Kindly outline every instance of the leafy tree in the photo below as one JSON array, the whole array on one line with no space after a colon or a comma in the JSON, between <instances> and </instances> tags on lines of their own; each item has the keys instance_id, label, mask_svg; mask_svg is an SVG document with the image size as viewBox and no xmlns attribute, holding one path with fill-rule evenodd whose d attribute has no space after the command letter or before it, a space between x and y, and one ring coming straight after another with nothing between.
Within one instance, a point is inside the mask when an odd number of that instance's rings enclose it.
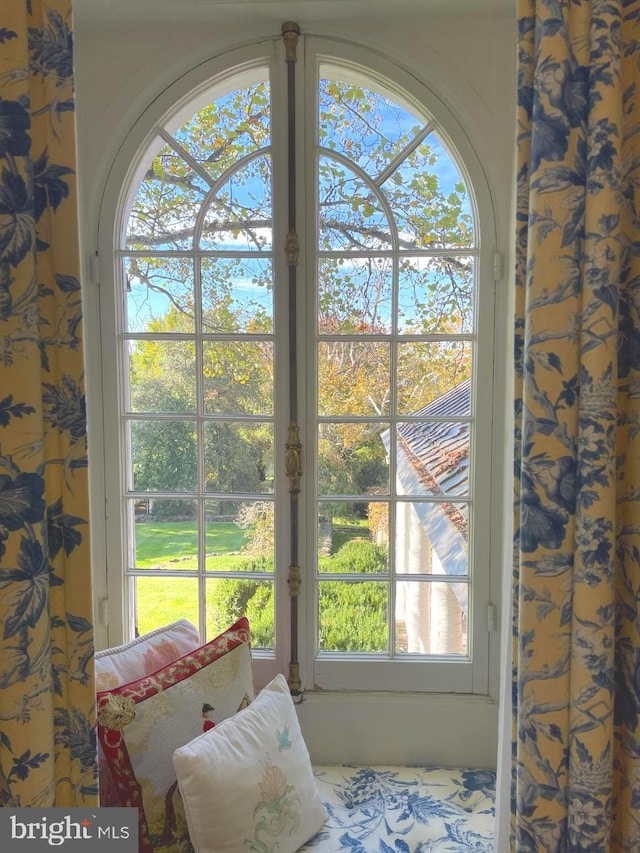
<instances>
[{"instance_id":1,"label":"leafy tree","mask_svg":"<svg viewBox=\"0 0 640 853\"><path fill-rule=\"evenodd\" d=\"M179 421L138 421L132 425L133 485L136 490L151 491L162 491L166 490L185 491L193 490L195 485L196 438L192 423Z\"/></svg>"},{"instance_id":2,"label":"leafy tree","mask_svg":"<svg viewBox=\"0 0 640 853\"><path fill-rule=\"evenodd\" d=\"M274 529L275 515L273 502L260 501L243 504L237 518L239 526L247 532L248 540L242 552L254 557L258 557L262 555L269 555L274 553L275 544Z\"/></svg>"},{"instance_id":3,"label":"leafy tree","mask_svg":"<svg viewBox=\"0 0 640 853\"><path fill-rule=\"evenodd\" d=\"M217 344L204 344L202 366L205 408L209 411L228 413L231 420L209 422L204 430L204 453L207 470L207 488L212 491L261 491L268 465L266 458L272 444L269 428L233 422L233 415L269 411L272 405L272 362L270 349L259 344L243 347L231 340ZM194 415L196 407L195 382L195 344L190 340L169 341L164 338L160 340L143 339L136 342L129 356L130 368L131 404L134 411L149 413L181 413ZM135 487L143 490L166 489L178 490L195 488L196 421L185 418L180 420L142 420L134 422L133 462ZM149 323L150 331L165 336L167 332L182 331L190 326L190 316L171 306L164 316L154 319ZM224 302L209 309L206 316L213 325L221 315L231 316L232 312Z\"/></svg>"}]
</instances>

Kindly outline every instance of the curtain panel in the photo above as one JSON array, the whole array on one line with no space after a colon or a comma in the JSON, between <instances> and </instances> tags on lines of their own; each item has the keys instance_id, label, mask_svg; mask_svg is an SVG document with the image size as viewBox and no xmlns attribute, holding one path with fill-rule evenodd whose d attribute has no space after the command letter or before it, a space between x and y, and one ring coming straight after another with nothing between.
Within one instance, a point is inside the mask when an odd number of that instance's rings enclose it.
<instances>
[{"instance_id":1,"label":"curtain panel","mask_svg":"<svg viewBox=\"0 0 640 853\"><path fill-rule=\"evenodd\" d=\"M79 273L71 4L69 0L9 2L2 6L0 30L0 806L91 806L97 804L92 612L88 528L87 447L83 382L82 313Z\"/></svg>"},{"instance_id":2,"label":"curtain panel","mask_svg":"<svg viewBox=\"0 0 640 853\"><path fill-rule=\"evenodd\" d=\"M640 373L640 222L638 206L640 179L640 2L633 0L519 0L516 382L516 563L514 576L512 849L518 851L640 851Z\"/></svg>"}]
</instances>

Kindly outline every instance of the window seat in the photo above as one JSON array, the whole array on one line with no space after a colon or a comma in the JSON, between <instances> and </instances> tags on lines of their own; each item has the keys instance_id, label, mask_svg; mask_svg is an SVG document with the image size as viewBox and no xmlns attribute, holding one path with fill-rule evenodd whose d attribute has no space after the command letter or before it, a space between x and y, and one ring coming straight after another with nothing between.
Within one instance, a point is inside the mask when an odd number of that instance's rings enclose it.
<instances>
[{"instance_id":1,"label":"window seat","mask_svg":"<svg viewBox=\"0 0 640 853\"><path fill-rule=\"evenodd\" d=\"M356 853L373 850L379 853L463 853L490 853L493 849L495 792L495 771L480 769L451 769L391 766L358 766L316 765L314 769L320 793L328 812L328 818L323 828L299 850L311 853L349 851Z\"/></svg>"},{"instance_id":2,"label":"window seat","mask_svg":"<svg viewBox=\"0 0 640 853\"><path fill-rule=\"evenodd\" d=\"M213 704L218 714L216 726L227 731L233 717L238 723L260 705L262 696L274 694L277 678L246 706L246 699L254 695L248 621L244 617L220 635L201 647L197 629L183 618L121 646L96 653L96 666L101 806L136 806L140 811L140 850L144 853L185 853L192 850L173 761L174 751L199 742L209 729L205 715ZM309 839L299 850L319 853L493 853L496 774L493 770L415 766L312 764L302 738L298 736L298 783L305 774L313 789L312 768L327 817L321 829L311 837L324 817L320 809L311 827L296 843ZM276 706L278 724L253 732L254 736L232 742L233 761L243 760L245 768L235 781L248 792L251 816L255 800L281 790L276 786L264 791L261 779L265 758L292 747L294 727L298 732L297 717L285 679L278 695L286 695L286 707ZM296 806L287 817L295 823L310 815L308 794L297 798L294 778L289 778ZM207 798L205 823L208 823L211 800ZM258 721L265 724L265 712L256 711ZM195 764L205 760L210 751L206 748ZM221 780L227 789L230 779L223 772ZM275 738L270 746L264 741L267 736Z\"/></svg>"}]
</instances>

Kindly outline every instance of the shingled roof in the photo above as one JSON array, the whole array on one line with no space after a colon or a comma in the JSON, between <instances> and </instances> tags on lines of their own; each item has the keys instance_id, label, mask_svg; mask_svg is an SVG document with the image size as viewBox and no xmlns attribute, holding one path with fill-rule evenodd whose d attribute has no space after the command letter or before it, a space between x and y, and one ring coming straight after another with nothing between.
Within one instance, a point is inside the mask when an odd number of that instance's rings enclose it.
<instances>
[{"instance_id":1,"label":"shingled roof","mask_svg":"<svg viewBox=\"0 0 640 853\"><path fill-rule=\"evenodd\" d=\"M398 493L419 497L458 498L468 496L469 468L469 422L446 419L470 416L471 380L466 380L411 415L412 419L398 425L397 465L396 470ZM436 502L414 501L413 506L446 574L468 574L468 519L464 504L440 500ZM381 436L389 451L389 431ZM413 418L424 418L430 420L413 420Z\"/></svg>"},{"instance_id":2,"label":"shingled roof","mask_svg":"<svg viewBox=\"0 0 640 853\"><path fill-rule=\"evenodd\" d=\"M458 496L468 494L469 441L469 423L457 421L412 421L399 425L398 432L400 446L411 462L426 494ZM415 413L412 417L425 418L451 418L468 416L470 412L471 380L466 380Z\"/></svg>"}]
</instances>

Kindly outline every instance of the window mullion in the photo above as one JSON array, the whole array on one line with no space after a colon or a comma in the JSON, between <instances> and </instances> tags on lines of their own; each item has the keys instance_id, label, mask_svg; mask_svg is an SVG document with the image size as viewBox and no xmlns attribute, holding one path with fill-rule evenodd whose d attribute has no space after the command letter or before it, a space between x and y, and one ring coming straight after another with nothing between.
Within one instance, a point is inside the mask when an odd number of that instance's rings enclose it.
<instances>
[{"instance_id":1,"label":"window mullion","mask_svg":"<svg viewBox=\"0 0 640 853\"><path fill-rule=\"evenodd\" d=\"M299 533L300 521L300 506L299 499L302 462L299 426L298 375L298 318L297 303L299 251L299 240L297 210L297 166L296 79L297 51L300 29L296 23L288 22L282 25L287 75L287 238L285 247L288 275L288 331L289 353L289 421L285 457L285 469L289 484L290 506L290 553L288 583L290 599L290 654L288 684L293 695L300 695L302 688L298 643L299 625L300 561Z\"/></svg>"},{"instance_id":2,"label":"window mullion","mask_svg":"<svg viewBox=\"0 0 640 853\"><path fill-rule=\"evenodd\" d=\"M205 472L205 442L203 413L204 415L204 372L202 338L203 323L202 310L202 294L201 261L198 246L194 244L193 260L195 316L195 338L196 404L196 445L197 449L196 460L197 465L196 478L196 516L198 528L198 581L198 611L201 636L206 636L206 505L204 492Z\"/></svg>"}]
</instances>

